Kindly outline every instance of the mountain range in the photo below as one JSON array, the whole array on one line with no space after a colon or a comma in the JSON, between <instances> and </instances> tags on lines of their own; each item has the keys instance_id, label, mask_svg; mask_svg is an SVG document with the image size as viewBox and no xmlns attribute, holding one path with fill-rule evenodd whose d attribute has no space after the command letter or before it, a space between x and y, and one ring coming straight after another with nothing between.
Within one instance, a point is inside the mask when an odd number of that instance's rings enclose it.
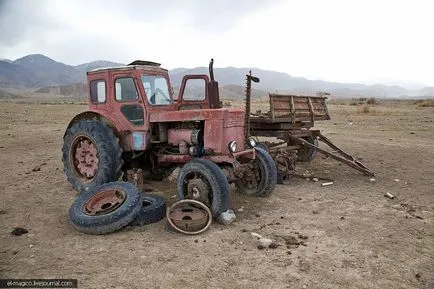
<instances>
[{"instance_id":1,"label":"mountain range","mask_svg":"<svg viewBox=\"0 0 434 289\"><path fill-rule=\"evenodd\" d=\"M349 97L370 96L386 98L413 97L434 97L434 87L426 87L419 90L410 90L400 86L378 84L370 85L354 83L341 83L318 80L311 80L300 77L294 77L286 73L254 68L245 68L228 67L214 69L216 79L222 89L221 94L224 98L235 99L243 97L246 73L251 69L253 74L261 79L260 83L255 83L253 97L265 95L269 92L283 92L314 95L319 91L326 91L337 97ZM123 64L102 60L82 64L75 66L62 63L40 54L31 54L15 60L0 59L0 87L30 89L40 93L52 93L71 96L86 95L86 72L96 68L118 66ZM169 71L172 85L176 87L180 85L183 75L188 74L208 74L208 67L199 67L195 68L177 68Z\"/></svg>"}]
</instances>

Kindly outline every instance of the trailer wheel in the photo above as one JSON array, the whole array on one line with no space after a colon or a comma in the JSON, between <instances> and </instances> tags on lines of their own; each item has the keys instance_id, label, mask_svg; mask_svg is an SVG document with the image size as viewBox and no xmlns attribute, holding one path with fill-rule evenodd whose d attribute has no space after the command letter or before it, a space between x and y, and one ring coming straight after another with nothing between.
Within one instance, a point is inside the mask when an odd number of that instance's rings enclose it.
<instances>
[{"instance_id":1,"label":"trailer wheel","mask_svg":"<svg viewBox=\"0 0 434 289\"><path fill-rule=\"evenodd\" d=\"M123 182L114 182L94 187L87 192L78 196L78 197L72 205L69 211L69 217L72 224L78 231L88 234L107 234L119 230L127 225L139 214L142 207L141 195L136 186L129 183Z\"/></svg>"},{"instance_id":2,"label":"trailer wheel","mask_svg":"<svg viewBox=\"0 0 434 289\"><path fill-rule=\"evenodd\" d=\"M117 181L121 174L122 160L121 156L122 150L120 147L118 138L114 135L113 131L105 123L95 120L82 120L75 123L66 131L62 152L62 159L64 166L64 171L68 180L79 193L86 191L96 186L109 182Z\"/></svg>"},{"instance_id":3,"label":"trailer wheel","mask_svg":"<svg viewBox=\"0 0 434 289\"><path fill-rule=\"evenodd\" d=\"M164 198L157 195L147 194L142 194L142 208L137 216L130 224L134 226L141 226L153 223L163 219L166 214L166 201Z\"/></svg>"},{"instance_id":4,"label":"trailer wheel","mask_svg":"<svg viewBox=\"0 0 434 289\"><path fill-rule=\"evenodd\" d=\"M217 217L228 209L229 197L229 184L226 177L221 170L220 167L210 160L197 158L186 163L181 169L179 173L177 182L178 198L181 199L193 199L201 202L207 205L211 210L214 217Z\"/></svg>"},{"instance_id":5,"label":"trailer wheel","mask_svg":"<svg viewBox=\"0 0 434 289\"><path fill-rule=\"evenodd\" d=\"M309 162L313 160L316 156L317 155L317 151L311 147L303 146L302 147L297 153L297 161L305 162ZM316 146L318 146L318 141L317 137L311 136L307 136L309 137L303 137L303 139L312 144Z\"/></svg>"},{"instance_id":6,"label":"trailer wheel","mask_svg":"<svg viewBox=\"0 0 434 289\"><path fill-rule=\"evenodd\" d=\"M238 179L235 183L238 190L245 194L260 197L264 197L270 195L274 189L277 182L277 169L274 161L268 153L263 149L255 146L256 154L256 158L248 163L249 169L242 178Z\"/></svg>"}]
</instances>

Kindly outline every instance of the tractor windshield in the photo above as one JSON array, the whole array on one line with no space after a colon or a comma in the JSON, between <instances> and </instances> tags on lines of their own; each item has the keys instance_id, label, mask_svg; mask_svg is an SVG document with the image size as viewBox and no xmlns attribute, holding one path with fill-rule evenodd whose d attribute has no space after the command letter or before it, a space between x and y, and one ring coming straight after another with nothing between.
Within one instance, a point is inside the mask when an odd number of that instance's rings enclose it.
<instances>
[{"instance_id":1,"label":"tractor windshield","mask_svg":"<svg viewBox=\"0 0 434 289\"><path fill-rule=\"evenodd\" d=\"M148 102L152 105L167 105L172 103L171 94L170 96L167 79L163 76L159 75L142 75L141 79L143 84L144 89L147 97Z\"/></svg>"}]
</instances>

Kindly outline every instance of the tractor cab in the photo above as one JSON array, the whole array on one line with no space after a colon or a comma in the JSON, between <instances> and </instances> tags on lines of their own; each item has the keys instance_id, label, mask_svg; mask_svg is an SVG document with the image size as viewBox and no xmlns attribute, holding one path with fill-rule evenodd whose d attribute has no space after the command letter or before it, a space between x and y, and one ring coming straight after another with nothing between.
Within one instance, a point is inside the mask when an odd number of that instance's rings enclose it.
<instances>
[{"instance_id":1,"label":"tractor cab","mask_svg":"<svg viewBox=\"0 0 434 289\"><path fill-rule=\"evenodd\" d=\"M174 90L170 82L168 71L155 62L137 60L125 66L101 68L90 71L87 74L90 93L89 110L97 113L104 112L122 130L149 130L148 116L150 112L202 109L211 109L220 107L218 91L218 83L214 80L212 59L209 66L211 79L206 74L190 75L184 76L180 86L178 95L174 95Z\"/></svg>"}]
</instances>

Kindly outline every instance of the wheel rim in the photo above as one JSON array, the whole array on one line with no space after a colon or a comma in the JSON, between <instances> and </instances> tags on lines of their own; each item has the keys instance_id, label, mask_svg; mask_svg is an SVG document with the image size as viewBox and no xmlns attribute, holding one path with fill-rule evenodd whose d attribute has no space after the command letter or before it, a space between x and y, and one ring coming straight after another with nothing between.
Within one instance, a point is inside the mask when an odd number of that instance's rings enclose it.
<instances>
[{"instance_id":1,"label":"wheel rim","mask_svg":"<svg viewBox=\"0 0 434 289\"><path fill-rule=\"evenodd\" d=\"M265 181L265 170L263 166L259 160L257 159L253 159L255 160L251 160L248 164L248 168L244 174L242 178L239 179L238 185L242 190L248 194L254 194L258 189L262 187Z\"/></svg>"},{"instance_id":2,"label":"wheel rim","mask_svg":"<svg viewBox=\"0 0 434 289\"><path fill-rule=\"evenodd\" d=\"M89 137L85 136L78 136L73 140L70 152L70 156L71 166L74 173L81 182L85 183L89 183L93 181L97 174L99 169L99 158L98 151L95 144Z\"/></svg>"},{"instance_id":3,"label":"wheel rim","mask_svg":"<svg viewBox=\"0 0 434 289\"><path fill-rule=\"evenodd\" d=\"M108 189L97 193L87 200L84 205L84 214L95 216L96 215L104 215L109 213L115 210L122 205L126 198L126 193L122 191L114 189Z\"/></svg>"},{"instance_id":4,"label":"wheel rim","mask_svg":"<svg viewBox=\"0 0 434 289\"><path fill-rule=\"evenodd\" d=\"M207 205L207 206L211 206L213 198L211 188L208 181L206 179L201 173L193 172L186 175L184 181L183 187L184 197L188 199L192 199L203 203Z\"/></svg>"}]
</instances>

